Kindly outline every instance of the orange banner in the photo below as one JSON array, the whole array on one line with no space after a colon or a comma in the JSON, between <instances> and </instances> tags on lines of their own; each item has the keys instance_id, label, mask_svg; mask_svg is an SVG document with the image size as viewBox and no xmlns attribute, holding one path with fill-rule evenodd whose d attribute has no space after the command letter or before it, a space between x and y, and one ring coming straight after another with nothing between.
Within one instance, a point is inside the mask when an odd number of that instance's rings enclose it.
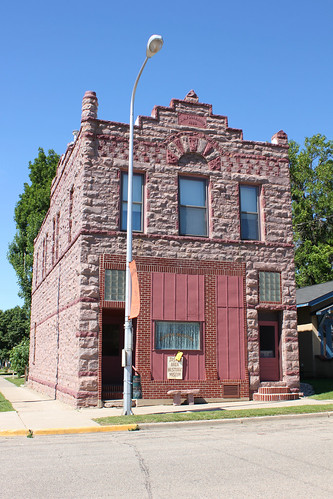
<instances>
[{"instance_id":1,"label":"orange banner","mask_svg":"<svg viewBox=\"0 0 333 499\"><path fill-rule=\"evenodd\" d=\"M135 261L136 260L134 260L129 263L129 265L131 276L131 290L132 288L131 297L131 307L129 319L131 319L135 318L139 315L140 309L140 296L138 279L136 266Z\"/></svg>"}]
</instances>

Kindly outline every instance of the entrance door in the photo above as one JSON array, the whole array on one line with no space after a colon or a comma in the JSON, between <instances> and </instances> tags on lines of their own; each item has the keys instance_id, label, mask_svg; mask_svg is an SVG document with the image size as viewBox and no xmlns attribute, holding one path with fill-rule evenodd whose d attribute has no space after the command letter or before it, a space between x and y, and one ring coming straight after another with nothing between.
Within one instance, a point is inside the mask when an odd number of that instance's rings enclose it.
<instances>
[{"instance_id":1,"label":"entrance door","mask_svg":"<svg viewBox=\"0 0 333 499\"><path fill-rule=\"evenodd\" d=\"M122 399L123 387L123 369L121 365L121 353L124 343L124 315L123 311L118 311L103 311L102 345L102 396L103 400L118 399Z\"/></svg>"},{"instance_id":2,"label":"entrance door","mask_svg":"<svg viewBox=\"0 0 333 499\"><path fill-rule=\"evenodd\" d=\"M261 381L280 381L279 364L278 334L278 322L268 321L263 322L259 322L260 344L260 377Z\"/></svg>"}]
</instances>

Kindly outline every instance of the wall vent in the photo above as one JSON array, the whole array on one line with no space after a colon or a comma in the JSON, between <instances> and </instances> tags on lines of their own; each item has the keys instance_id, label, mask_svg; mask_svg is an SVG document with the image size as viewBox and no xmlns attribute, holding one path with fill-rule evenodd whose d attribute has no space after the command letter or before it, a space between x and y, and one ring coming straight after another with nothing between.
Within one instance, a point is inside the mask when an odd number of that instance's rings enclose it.
<instances>
[{"instance_id":1,"label":"wall vent","mask_svg":"<svg viewBox=\"0 0 333 499\"><path fill-rule=\"evenodd\" d=\"M223 386L223 397L226 398L239 398L240 388L239 384L226 384L224 385Z\"/></svg>"}]
</instances>

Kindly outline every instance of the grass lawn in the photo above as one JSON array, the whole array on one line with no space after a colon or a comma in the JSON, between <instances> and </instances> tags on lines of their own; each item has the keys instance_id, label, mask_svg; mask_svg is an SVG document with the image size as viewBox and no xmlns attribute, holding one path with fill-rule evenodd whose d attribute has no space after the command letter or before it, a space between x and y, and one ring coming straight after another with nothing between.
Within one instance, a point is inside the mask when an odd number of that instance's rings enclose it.
<instances>
[{"instance_id":1,"label":"grass lawn","mask_svg":"<svg viewBox=\"0 0 333 499\"><path fill-rule=\"evenodd\" d=\"M319 400L328 400L332 399L333 401L333 379L325 378L321 379L317 378L313 378L309 379L303 379L300 381L306 383L311 384L316 394L310 397Z\"/></svg>"},{"instance_id":2,"label":"grass lawn","mask_svg":"<svg viewBox=\"0 0 333 499\"><path fill-rule=\"evenodd\" d=\"M14 410L10 402L0 393L0 412L3 412L14 411Z\"/></svg>"},{"instance_id":3,"label":"grass lawn","mask_svg":"<svg viewBox=\"0 0 333 499\"><path fill-rule=\"evenodd\" d=\"M317 405L285 407L275 408L252 409L236 410L230 410L202 411L173 413L156 414L119 416L99 418L93 420L101 425L124 424L139 423L168 422L204 420L227 419L252 417L297 414L303 414L323 412L329 412L333 411L333 404L327 404L325 405Z\"/></svg>"},{"instance_id":4,"label":"grass lawn","mask_svg":"<svg viewBox=\"0 0 333 499\"><path fill-rule=\"evenodd\" d=\"M25 380L25 378L23 377L17 378L17 377L10 376L5 378L7 380L19 387L20 386L24 384Z\"/></svg>"}]
</instances>

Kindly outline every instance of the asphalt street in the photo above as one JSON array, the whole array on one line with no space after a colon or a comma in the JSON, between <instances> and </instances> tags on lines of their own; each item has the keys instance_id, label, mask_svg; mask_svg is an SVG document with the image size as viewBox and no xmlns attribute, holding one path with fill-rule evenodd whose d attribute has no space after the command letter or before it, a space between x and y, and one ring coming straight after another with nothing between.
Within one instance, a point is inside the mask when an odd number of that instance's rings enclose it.
<instances>
[{"instance_id":1,"label":"asphalt street","mask_svg":"<svg viewBox=\"0 0 333 499\"><path fill-rule=\"evenodd\" d=\"M0 454L1 498L124 498L216 498L312 498L333 497L333 431L333 417L313 417L302 418L237 421L230 421L217 424L206 422L199 425L171 426L120 433L50 436L4 438L0 440Z\"/></svg>"}]
</instances>

